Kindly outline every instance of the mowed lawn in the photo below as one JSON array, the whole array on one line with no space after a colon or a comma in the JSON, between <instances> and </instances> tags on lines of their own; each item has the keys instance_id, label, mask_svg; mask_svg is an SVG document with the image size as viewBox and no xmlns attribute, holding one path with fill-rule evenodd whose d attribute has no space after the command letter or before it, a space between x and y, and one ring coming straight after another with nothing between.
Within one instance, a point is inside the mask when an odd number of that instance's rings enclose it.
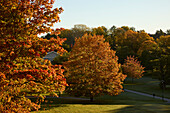
<instances>
[{"instance_id":1,"label":"mowed lawn","mask_svg":"<svg viewBox=\"0 0 170 113\"><path fill-rule=\"evenodd\" d=\"M90 102L89 100L67 99L63 98L56 98L46 99L48 100L47 104L45 101L42 105L42 108L37 112L40 113L170 113L170 104L163 102L160 100L135 94L126 92L123 92L122 94L115 96L111 96L107 95L98 97L95 98L94 102ZM35 111L31 113L36 113Z\"/></svg>"},{"instance_id":2,"label":"mowed lawn","mask_svg":"<svg viewBox=\"0 0 170 113\"><path fill-rule=\"evenodd\" d=\"M170 100L170 86L166 86L168 87L163 91L163 93L162 92L162 90L159 86L160 81L157 79L153 79L150 77L145 77L145 76L139 79L134 79L133 83L131 78L126 78L124 86L125 90L126 89L137 91L146 93L151 94L156 94L154 95L162 97L162 93L163 95L164 93L164 97L169 98Z\"/></svg>"}]
</instances>

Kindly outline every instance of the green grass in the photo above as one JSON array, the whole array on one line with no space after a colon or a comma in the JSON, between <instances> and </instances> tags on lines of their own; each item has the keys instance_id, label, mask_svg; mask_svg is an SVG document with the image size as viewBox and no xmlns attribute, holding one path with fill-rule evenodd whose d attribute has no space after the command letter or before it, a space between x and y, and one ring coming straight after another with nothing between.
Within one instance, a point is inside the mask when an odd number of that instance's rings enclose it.
<instances>
[{"instance_id":1,"label":"green grass","mask_svg":"<svg viewBox=\"0 0 170 113\"><path fill-rule=\"evenodd\" d=\"M143 77L139 79L134 79L133 83L131 78L126 78L124 86L125 89L129 89L132 90L146 93L151 94L156 94L156 96L162 96L162 90L159 86L159 83L160 81L156 79L152 79L151 77ZM167 87L164 91L164 97L165 97L170 99L170 87Z\"/></svg>"},{"instance_id":2,"label":"green grass","mask_svg":"<svg viewBox=\"0 0 170 113\"><path fill-rule=\"evenodd\" d=\"M106 95L94 98L94 102L90 102L89 100L72 99L60 98L47 98L48 102L46 102L42 103L41 108L38 112L39 113L170 113L170 104L157 99L136 94L127 92L123 92L122 94L116 96L112 96ZM151 94L155 93L157 97L162 95L162 91L159 87L159 80L153 79L149 77L142 77L144 78L134 80L133 84L131 78L127 78L124 87L127 89L143 92ZM170 89L167 88L164 93L164 94L166 98L170 98ZM62 97L68 97L68 95L66 94L62 94ZM36 113L34 110L32 113Z\"/></svg>"},{"instance_id":3,"label":"green grass","mask_svg":"<svg viewBox=\"0 0 170 113\"><path fill-rule=\"evenodd\" d=\"M57 98L48 99L48 102L46 103L44 102L41 107L42 107L41 110L38 111L38 113L169 113L170 111L170 104L166 104L166 103L156 99L139 95L133 94L134 93L123 92L122 94L115 96L111 96L107 95L98 97L95 98L94 102L90 102L89 100L80 100ZM31 113L35 113L37 112L33 112Z\"/></svg>"}]
</instances>

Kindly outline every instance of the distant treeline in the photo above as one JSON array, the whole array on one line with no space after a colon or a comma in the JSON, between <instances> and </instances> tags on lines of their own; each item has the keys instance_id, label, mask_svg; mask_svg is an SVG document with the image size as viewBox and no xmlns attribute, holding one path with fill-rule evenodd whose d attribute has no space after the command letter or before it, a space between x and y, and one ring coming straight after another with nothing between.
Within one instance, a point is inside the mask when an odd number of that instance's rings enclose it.
<instances>
[{"instance_id":1,"label":"distant treeline","mask_svg":"<svg viewBox=\"0 0 170 113\"><path fill-rule=\"evenodd\" d=\"M68 52L71 51L72 45L73 47L75 42L75 38L77 38L81 37L85 34L98 35L103 35L103 36L107 42L109 42L111 49L115 50L117 55L119 59L119 63L123 64L125 59L129 56L133 56L137 58L141 61L141 63L145 68L145 75L149 75L155 78L157 78L161 80L160 85L161 87L165 86L170 83L170 29L165 32L164 33L161 29L156 31L155 34L149 34L147 33L143 30L136 31L134 27L123 26L119 28L115 26L113 26L109 29L103 26L95 28L90 28L85 25L79 24L80 25L76 25L73 27L75 28L62 30L60 34L58 36L61 38L67 38L63 46ZM48 34L47 35L42 37L43 38L49 39L52 37L57 38L57 36Z\"/></svg>"}]
</instances>

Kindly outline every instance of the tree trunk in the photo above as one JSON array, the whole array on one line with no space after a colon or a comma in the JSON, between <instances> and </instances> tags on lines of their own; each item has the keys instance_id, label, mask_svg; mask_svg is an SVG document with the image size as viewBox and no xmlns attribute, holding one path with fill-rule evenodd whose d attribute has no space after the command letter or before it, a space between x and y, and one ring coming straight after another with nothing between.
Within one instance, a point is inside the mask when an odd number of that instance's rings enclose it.
<instances>
[{"instance_id":1,"label":"tree trunk","mask_svg":"<svg viewBox=\"0 0 170 113\"><path fill-rule=\"evenodd\" d=\"M90 97L90 102L93 102L93 97Z\"/></svg>"},{"instance_id":2,"label":"tree trunk","mask_svg":"<svg viewBox=\"0 0 170 113\"><path fill-rule=\"evenodd\" d=\"M59 97L61 97L61 93L59 91Z\"/></svg>"}]
</instances>

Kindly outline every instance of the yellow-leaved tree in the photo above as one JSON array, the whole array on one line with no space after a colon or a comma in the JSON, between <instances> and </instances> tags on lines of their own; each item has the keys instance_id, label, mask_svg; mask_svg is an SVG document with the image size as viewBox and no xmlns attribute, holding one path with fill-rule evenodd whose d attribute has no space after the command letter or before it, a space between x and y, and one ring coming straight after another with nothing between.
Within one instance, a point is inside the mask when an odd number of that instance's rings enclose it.
<instances>
[{"instance_id":1,"label":"yellow-leaved tree","mask_svg":"<svg viewBox=\"0 0 170 113\"><path fill-rule=\"evenodd\" d=\"M97 36L95 35L93 36L85 34L84 36L80 38L76 38L75 43L71 51L68 61L64 63L64 65L67 71L67 78L69 86L66 91L70 94L76 96L85 96L90 97L91 101L93 101L93 97L101 95L106 93L112 95L117 95L121 93L122 91L122 81L127 77L121 73L120 68L121 65L117 62L118 58L119 57L115 56L115 51L111 50L111 49L108 42L105 42L105 39L101 36Z\"/></svg>"}]
</instances>

